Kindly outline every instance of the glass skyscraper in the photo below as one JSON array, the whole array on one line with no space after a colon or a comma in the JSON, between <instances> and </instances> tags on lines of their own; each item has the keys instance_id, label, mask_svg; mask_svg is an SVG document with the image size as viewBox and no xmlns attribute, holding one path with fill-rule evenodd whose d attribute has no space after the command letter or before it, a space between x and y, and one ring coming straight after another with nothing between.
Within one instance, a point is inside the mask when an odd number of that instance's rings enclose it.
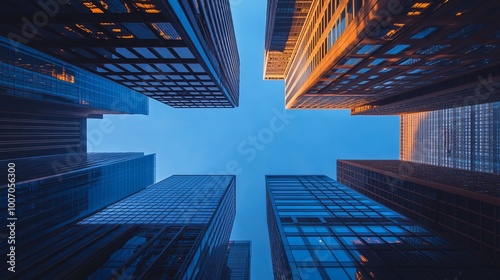
<instances>
[{"instance_id":1,"label":"glass skyscraper","mask_svg":"<svg viewBox=\"0 0 500 280\"><path fill-rule=\"evenodd\" d=\"M251 241L230 241L227 250L225 260L226 266L224 270L223 275L221 279L226 280L250 280L251 264Z\"/></svg>"},{"instance_id":2,"label":"glass skyscraper","mask_svg":"<svg viewBox=\"0 0 500 280\"><path fill-rule=\"evenodd\" d=\"M155 155L145 155L141 153L97 153L83 154L75 153L49 156L34 157L0 161L0 166L7 167L9 163L14 163L16 171L15 204L16 230L16 246L30 246L33 242L38 243L42 236L56 232L65 226L74 223L84 217L145 188L154 183L155 169ZM8 204L3 202L0 207L0 216L4 221L9 217ZM8 198L7 179L0 184L0 197ZM0 242L2 250L8 248L7 239L1 238ZM0 172L3 178L7 178L7 168Z\"/></svg>"},{"instance_id":3,"label":"glass skyscraper","mask_svg":"<svg viewBox=\"0 0 500 280\"><path fill-rule=\"evenodd\" d=\"M81 69L31 48L0 37L0 159L6 159L67 153L87 153L86 142L86 118L102 118L102 114L148 114L148 102L147 97L107 79Z\"/></svg>"},{"instance_id":4,"label":"glass skyscraper","mask_svg":"<svg viewBox=\"0 0 500 280\"><path fill-rule=\"evenodd\" d=\"M499 231L500 225L499 215L500 211L500 174L485 173L397 160L338 160L337 165L337 174L339 182L416 221L423 225L433 229L495 260L500 261Z\"/></svg>"},{"instance_id":5,"label":"glass skyscraper","mask_svg":"<svg viewBox=\"0 0 500 280\"><path fill-rule=\"evenodd\" d=\"M234 176L194 176L180 175L170 177L120 201L84 219L56 235L52 235L32 246L21 248L23 259L18 262L23 264L14 276L29 279L51 278L124 279L220 279L225 265L225 258L235 214L235 204L236 184Z\"/></svg>"},{"instance_id":6,"label":"glass skyscraper","mask_svg":"<svg viewBox=\"0 0 500 280\"><path fill-rule=\"evenodd\" d=\"M50 112L59 114L85 117L90 115L107 114L148 114L148 98L135 91L58 59L31 48L15 42L0 36L0 99L8 98L16 101L11 102L26 106L36 101L48 103L52 106ZM42 109L32 104L29 111L35 113ZM3 103L1 109L8 109L8 105Z\"/></svg>"},{"instance_id":7,"label":"glass skyscraper","mask_svg":"<svg viewBox=\"0 0 500 280\"><path fill-rule=\"evenodd\" d=\"M500 100L495 88L499 86L500 68L500 50L498 40L498 30L500 25L496 19L500 16L497 3L490 1L446 1L344 0L321 1L317 0L270 0L268 4L264 64L264 79L285 79L285 106L289 109L351 109L351 114L398 114L441 109L480 103L487 103Z\"/></svg>"},{"instance_id":8,"label":"glass skyscraper","mask_svg":"<svg viewBox=\"0 0 500 280\"><path fill-rule=\"evenodd\" d=\"M51 7L43 9L39 3L25 0L7 0L2 3L0 34L18 42L29 46L107 78L129 88L176 108L224 108L237 107L239 103L239 58L232 20L229 0L209 1L174 0L170 1L153 0L137 1L120 0L106 1L95 0L83 1L55 1ZM28 19L35 17L41 13L51 18L46 24L36 27L36 37L26 33L29 24L22 21L23 17L11 16L22 14Z\"/></svg>"},{"instance_id":9,"label":"glass skyscraper","mask_svg":"<svg viewBox=\"0 0 500 280\"><path fill-rule=\"evenodd\" d=\"M266 176L267 219L269 231L274 274L275 279L447 279L496 279L500 271L497 264L483 258L442 236L387 208L367 197L325 176L301 176L286 175L282 176Z\"/></svg>"},{"instance_id":10,"label":"glass skyscraper","mask_svg":"<svg viewBox=\"0 0 500 280\"><path fill-rule=\"evenodd\" d=\"M500 101L495 103L481 104L435 111L401 115L401 149L400 160L417 162L449 167L485 172L500 173Z\"/></svg>"}]
</instances>

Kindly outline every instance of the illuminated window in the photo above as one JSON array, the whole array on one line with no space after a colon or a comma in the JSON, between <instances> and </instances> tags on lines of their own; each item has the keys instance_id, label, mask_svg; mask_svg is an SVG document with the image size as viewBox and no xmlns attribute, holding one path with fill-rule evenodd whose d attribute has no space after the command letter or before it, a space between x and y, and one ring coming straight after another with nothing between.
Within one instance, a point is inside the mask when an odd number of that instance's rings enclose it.
<instances>
[{"instance_id":1,"label":"illuminated window","mask_svg":"<svg viewBox=\"0 0 500 280\"><path fill-rule=\"evenodd\" d=\"M418 58L407 58L409 59L404 59L398 62L397 64L400 65L411 65L421 60Z\"/></svg>"},{"instance_id":2,"label":"illuminated window","mask_svg":"<svg viewBox=\"0 0 500 280\"><path fill-rule=\"evenodd\" d=\"M433 26L431 27L426 28L419 32L415 34L410 38L412 39L421 39L425 38L429 35L435 32L438 28Z\"/></svg>"},{"instance_id":3,"label":"illuminated window","mask_svg":"<svg viewBox=\"0 0 500 280\"><path fill-rule=\"evenodd\" d=\"M390 55L398 54L402 51L408 48L410 45L403 44L401 45L397 45L385 53L388 54L392 54Z\"/></svg>"},{"instance_id":4,"label":"illuminated window","mask_svg":"<svg viewBox=\"0 0 500 280\"><path fill-rule=\"evenodd\" d=\"M380 64L386 60L383 58L378 58L374 60L368 65L371 66L375 66Z\"/></svg>"},{"instance_id":5,"label":"illuminated window","mask_svg":"<svg viewBox=\"0 0 500 280\"><path fill-rule=\"evenodd\" d=\"M423 9L427 8L430 4L431 3L423 2L416 2L418 3L413 3L415 4L411 7L414 8L418 8Z\"/></svg>"},{"instance_id":6,"label":"illuminated window","mask_svg":"<svg viewBox=\"0 0 500 280\"><path fill-rule=\"evenodd\" d=\"M360 48L359 49L356 53L357 54L371 54L377 50L382 45L365 45Z\"/></svg>"}]
</instances>

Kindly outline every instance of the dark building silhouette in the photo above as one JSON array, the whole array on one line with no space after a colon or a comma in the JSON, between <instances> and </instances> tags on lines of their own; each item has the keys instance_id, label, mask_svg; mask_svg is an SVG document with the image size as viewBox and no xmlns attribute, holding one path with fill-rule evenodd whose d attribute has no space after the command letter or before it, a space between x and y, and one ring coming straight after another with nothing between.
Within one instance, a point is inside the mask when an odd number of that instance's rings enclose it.
<instances>
[{"instance_id":1,"label":"dark building silhouette","mask_svg":"<svg viewBox=\"0 0 500 280\"><path fill-rule=\"evenodd\" d=\"M5 159L58 154L65 153L86 153L86 118L102 118L102 114L148 114L148 101L146 97L134 91L101 77L30 48L22 45L16 45L6 38L0 37L0 56L1 60L0 79L0 159Z\"/></svg>"},{"instance_id":2,"label":"dark building silhouette","mask_svg":"<svg viewBox=\"0 0 500 280\"><path fill-rule=\"evenodd\" d=\"M386 115L434 110L499 101L498 89L500 72L499 24L496 19L500 16L497 2L488 1L428 1L420 2L401 0L387 0L365 1L359 0L337 1L305 1L276 0L268 2L265 51L264 79L285 79L285 106L290 109L351 109L351 114Z\"/></svg>"},{"instance_id":3,"label":"dark building silhouette","mask_svg":"<svg viewBox=\"0 0 500 280\"><path fill-rule=\"evenodd\" d=\"M113 1L54 1L52 6L47 8L45 3L29 1L9 1L3 2L0 17L0 34L18 42L42 51L77 66L93 72L155 99L176 108L218 108L237 107L239 99L239 59L230 8L229 0L217 1L189 1L185 0L167 1L154 0L140 1L117 0ZM47 23L36 25L24 22L23 18L36 20L40 12L47 17Z\"/></svg>"},{"instance_id":4,"label":"dark building silhouette","mask_svg":"<svg viewBox=\"0 0 500 280\"><path fill-rule=\"evenodd\" d=\"M337 165L337 174L339 182L410 218L427 227L437 231L497 261L500 261L500 247L498 243L500 235L497 229L500 227L498 216L500 212L500 175L431 165L397 160L338 160Z\"/></svg>"},{"instance_id":5,"label":"dark building silhouette","mask_svg":"<svg viewBox=\"0 0 500 280\"><path fill-rule=\"evenodd\" d=\"M230 241L227 248L225 259L226 266L222 278L224 280L250 280L251 268L251 241Z\"/></svg>"},{"instance_id":6,"label":"dark building silhouette","mask_svg":"<svg viewBox=\"0 0 500 280\"><path fill-rule=\"evenodd\" d=\"M7 179L0 185L0 194L7 198L9 193L14 194L15 198L16 236L16 247L38 242L42 236L57 232L63 227L71 224L103 208L145 188L154 183L155 165L155 155L145 155L141 153L92 153L86 154L74 153L49 156L43 156L0 161L0 165L6 167L11 163L15 163L15 193L8 192ZM2 219L6 220L10 217L7 203L2 203L0 209ZM7 239L2 238L0 242L4 251L8 247ZM0 172L3 177L7 178L7 169Z\"/></svg>"},{"instance_id":7,"label":"dark building silhouette","mask_svg":"<svg viewBox=\"0 0 500 280\"><path fill-rule=\"evenodd\" d=\"M483 172L500 173L500 102L491 103L426 112L401 115L401 150L400 159L402 160L470 170Z\"/></svg>"},{"instance_id":8,"label":"dark building silhouette","mask_svg":"<svg viewBox=\"0 0 500 280\"><path fill-rule=\"evenodd\" d=\"M20 262L17 273L6 276L32 279L79 278L96 279L220 279L225 266L224 262L235 215L235 204L236 184L234 176L179 176L170 177L120 201L86 218L55 235L48 236L33 246L19 248Z\"/></svg>"},{"instance_id":9,"label":"dark building silhouette","mask_svg":"<svg viewBox=\"0 0 500 280\"><path fill-rule=\"evenodd\" d=\"M304 176L284 175L282 176L266 176L267 219L270 239L274 275L274 279L495 279L500 271L497 264L466 249L461 244L452 242L448 239L385 207L371 199L325 176Z\"/></svg>"}]
</instances>

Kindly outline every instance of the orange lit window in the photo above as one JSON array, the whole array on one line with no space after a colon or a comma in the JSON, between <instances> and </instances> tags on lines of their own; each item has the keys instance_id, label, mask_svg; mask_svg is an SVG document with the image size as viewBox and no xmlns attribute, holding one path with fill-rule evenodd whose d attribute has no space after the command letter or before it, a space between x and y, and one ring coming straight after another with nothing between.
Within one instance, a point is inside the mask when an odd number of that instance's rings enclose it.
<instances>
[{"instance_id":1,"label":"orange lit window","mask_svg":"<svg viewBox=\"0 0 500 280\"><path fill-rule=\"evenodd\" d=\"M123 35L121 36L117 36L117 38L122 39L132 39L135 37L132 35Z\"/></svg>"},{"instance_id":2,"label":"orange lit window","mask_svg":"<svg viewBox=\"0 0 500 280\"><path fill-rule=\"evenodd\" d=\"M55 70L52 72L52 77L56 78L62 81L65 81L70 83L74 83L75 81L75 77L73 75L65 73L64 67L62 73L56 73Z\"/></svg>"},{"instance_id":3,"label":"orange lit window","mask_svg":"<svg viewBox=\"0 0 500 280\"><path fill-rule=\"evenodd\" d=\"M105 13L93 3L88 1L83 2L83 4L93 13Z\"/></svg>"},{"instance_id":4,"label":"orange lit window","mask_svg":"<svg viewBox=\"0 0 500 280\"><path fill-rule=\"evenodd\" d=\"M82 24L76 24L77 27L84 31L88 33L93 33L93 32Z\"/></svg>"},{"instance_id":5,"label":"orange lit window","mask_svg":"<svg viewBox=\"0 0 500 280\"><path fill-rule=\"evenodd\" d=\"M410 11L406 14L409 16L416 16L421 14L421 12L419 11Z\"/></svg>"},{"instance_id":6,"label":"orange lit window","mask_svg":"<svg viewBox=\"0 0 500 280\"><path fill-rule=\"evenodd\" d=\"M413 8L419 8L423 9L427 8L430 4L431 3L420 2L415 3L412 7Z\"/></svg>"}]
</instances>

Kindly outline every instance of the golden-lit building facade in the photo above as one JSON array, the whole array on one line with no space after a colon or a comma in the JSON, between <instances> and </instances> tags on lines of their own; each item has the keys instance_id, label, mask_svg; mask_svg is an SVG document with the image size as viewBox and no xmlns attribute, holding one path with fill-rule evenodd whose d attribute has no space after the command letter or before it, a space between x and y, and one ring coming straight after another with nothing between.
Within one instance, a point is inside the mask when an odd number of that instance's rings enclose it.
<instances>
[{"instance_id":1,"label":"golden-lit building facade","mask_svg":"<svg viewBox=\"0 0 500 280\"><path fill-rule=\"evenodd\" d=\"M407 112L442 109L465 104L487 103L500 99L497 94L486 92L474 100L463 100L468 97L475 96L477 87L484 80L488 81L488 88L497 87L496 77L500 76L499 22L495 19L500 16L499 4L494 1L430 1L378 0L317 0L312 2L297 40L293 38L294 32L289 35L296 43L284 69L282 76L285 81L285 106L289 109L351 109L351 114L399 114ZM266 53L270 52L269 46L273 44L270 24L277 24L269 18L279 14L268 9L268 22L266 38ZM271 65L266 55L265 68L265 79L279 78L271 74L283 68L281 64ZM399 104L389 109L383 109L394 102ZM408 100L412 101L409 107L402 106ZM424 102L420 102L424 95L429 98ZM451 87L460 90L458 95Z\"/></svg>"},{"instance_id":2,"label":"golden-lit building facade","mask_svg":"<svg viewBox=\"0 0 500 280\"><path fill-rule=\"evenodd\" d=\"M229 1L187 0L162 1L158 0L84 0L80 1L66 0L42 1L8 0L2 2L2 11L0 11L0 36L4 36L16 42L24 44L82 68L93 72L175 108L230 108L239 106L239 59Z\"/></svg>"},{"instance_id":3,"label":"golden-lit building facade","mask_svg":"<svg viewBox=\"0 0 500 280\"><path fill-rule=\"evenodd\" d=\"M285 71L307 16L313 0L268 0L265 49L264 62L264 79L285 79Z\"/></svg>"}]
</instances>

